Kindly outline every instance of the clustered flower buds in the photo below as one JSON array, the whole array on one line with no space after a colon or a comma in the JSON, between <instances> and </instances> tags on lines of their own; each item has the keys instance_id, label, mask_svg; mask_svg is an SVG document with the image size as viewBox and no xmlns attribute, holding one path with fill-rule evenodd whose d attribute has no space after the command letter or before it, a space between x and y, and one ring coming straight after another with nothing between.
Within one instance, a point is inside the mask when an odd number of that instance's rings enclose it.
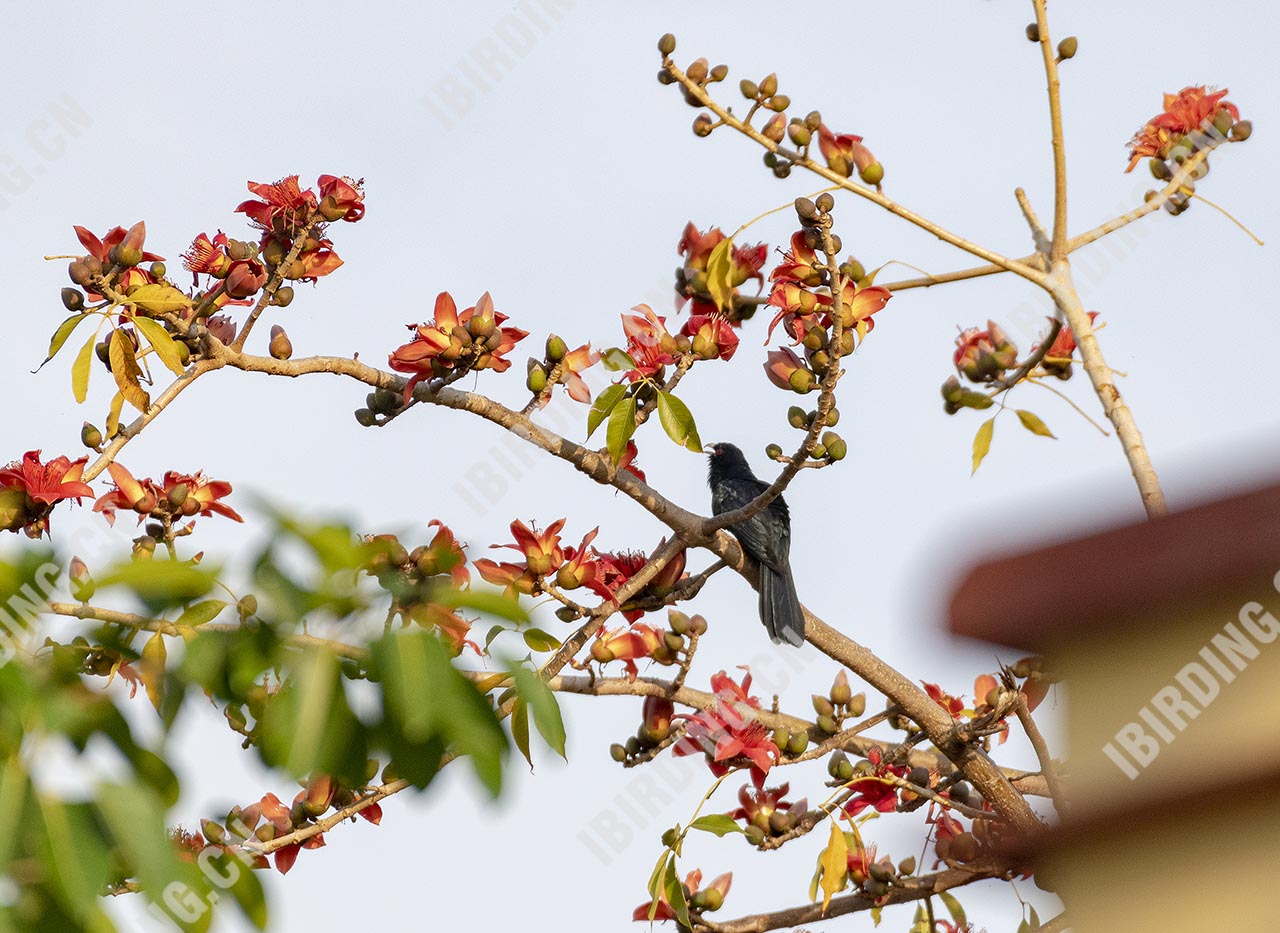
<instances>
[{"instance_id":1,"label":"clustered flower buds","mask_svg":"<svg viewBox=\"0 0 1280 933\"><path fill-rule=\"evenodd\" d=\"M600 354L587 343L571 351L559 335L552 334L547 337L544 357L541 361L531 356L528 362L526 386L536 399L537 408L545 407L551 399L551 387L557 384L563 384L570 397L585 404L591 402L591 392L581 374L600 360Z\"/></svg>"},{"instance_id":2,"label":"clustered flower buds","mask_svg":"<svg viewBox=\"0 0 1280 933\"><path fill-rule=\"evenodd\" d=\"M407 549L394 534L379 534L366 538L367 555L363 568L392 598L388 617L399 617L405 625L413 624L438 633L457 655L468 645L479 655L479 647L467 638L472 624L454 611L450 602L438 598L443 594L465 589L470 585L471 574L466 564L465 546L459 543L451 530L437 519L427 524L437 530L429 543Z\"/></svg>"},{"instance_id":3,"label":"clustered flower buds","mask_svg":"<svg viewBox=\"0 0 1280 933\"><path fill-rule=\"evenodd\" d=\"M988 321L986 330L971 328L963 331L956 339L956 350L952 358L957 370L971 382L980 383L992 382L1003 377L1004 373L1017 365L1018 350L1001 328L992 321Z\"/></svg>"},{"instance_id":4,"label":"clustered flower buds","mask_svg":"<svg viewBox=\"0 0 1280 933\"><path fill-rule=\"evenodd\" d=\"M743 820L745 837L749 844L759 846L768 838L785 835L802 823L808 812L807 798L792 802L784 799L789 790L789 782L773 788L755 788L750 785L743 785L738 792L739 807L728 814L734 820Z\"/></svg>"},{"instance_id":5,"label":"clustered flower buds","mask_svg":"<svg viewBox=\"0 0 1280 933\"><path fill-rule=\"evenodd\" d=\"M816 389L839 357L847 356L874 327L873 316L893 297L888 290L853 277L863 271L860 263L850 257L838 266L835 285L824 254L818 251L824 246L824 231L830 229L834 200L826 192L815 202L803 197L796 200L796 211L803 228L792 235L790 248L770 274L772 285L768 304L779 309L768 328L769 337L778 325L804 350L803 358L788 347L769 351L765 367L766 375L777 387L803 394ZM840 332L837 340L833 310L837 293L840 301ZM842 247L837 236L831 235L833 249L838 252Z\"/></svg>"}]
</instances>

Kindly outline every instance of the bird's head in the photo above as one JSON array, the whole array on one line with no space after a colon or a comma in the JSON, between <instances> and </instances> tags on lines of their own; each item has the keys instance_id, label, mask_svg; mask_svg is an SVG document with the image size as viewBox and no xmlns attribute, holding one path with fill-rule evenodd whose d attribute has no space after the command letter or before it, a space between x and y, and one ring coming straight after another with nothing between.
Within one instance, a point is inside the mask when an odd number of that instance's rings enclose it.
<instances>
[{"instance_id":1,"label":"bird's head","mask_svg":"<svg viewBox=\"0 0 1280 933\"><path fill-rule=\"evenodd\" d=\"M713 472L735 470L745 468L749 470L744 454L736 445L725 442L716 442L706 446L710 467Z\"/></svg>"}]
</instances>

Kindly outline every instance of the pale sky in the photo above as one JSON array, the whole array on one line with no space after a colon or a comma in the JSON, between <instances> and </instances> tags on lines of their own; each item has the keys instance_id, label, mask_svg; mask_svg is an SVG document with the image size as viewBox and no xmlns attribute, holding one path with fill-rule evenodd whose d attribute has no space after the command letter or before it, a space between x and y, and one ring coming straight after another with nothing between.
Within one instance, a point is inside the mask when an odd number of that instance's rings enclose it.
<instances>
[{"instance_id":1,"label":"pale sky","mask_svg":"<svg viewBox=\"0 0 1280 933\"><path fill-rule=\"evenodd\" d=\"M776 72L798 115L816 106L835 130L861 134L886 168L885 193L961 234L1016 257L1032 248L1012 191L1023 185L1046 222L1052 207L1050 140L1039 51L1023 37L1029 2L856 3L832 11L765 4L478 2L465 5L300 5L36 4L10 15L11 35L0 114L0 277L10 307L3 359L8 409L4 462L32 448L78 456L80 421L102 423L110 393L98 368L83 409L70 397L70 352L32 377L59 320L66 265L40 256L77 251L73 223L97 231L146 219L149 247L171 261L202 231L244 236L245 181L335 173L366 178L368 216L331 232L346 265L278 314L298 355L355 353L380 366L445 288L465 307L487 289L512 323L532 332L506 377L482 373L474 388L522 405L524 360L554 330L574 345L622 343L618 315L642 300L668 315L677 240L686 221L730 229L823 183L799 173L780 183L761 165L758 147L723 130L702 141L688 130L696 112L655 81L658 35L675 32L681 65L701 55L731 67L722 98L737 105L737 79ZM1049 302L1025 282L1006 276L897 295L849 364L838 401L851 454L838 468L800 476L787 495L795 525L793 568L805 604L915 678L967 693L998 651L946 637L943 610L953 582L976 558L1142 515L1120 448L1051 394L1023 386L1013 401L1042 415L1059 440L1033 437L1003 415L987 462L970 478L970 443L980 415L945 416L937 389L948 374L956 329L997 319L1023 349L1033 344ZM485 928L628 930L666 827L686 818L711 780L699 758L623 772L606 751L639 724L639 699L569 699L569 763L512 764L506 796L491 805L465 769L452 768L424 794L389 799L380 828L361 822L331 831L326 849L303 852L288 879L266 873L275 930ZM662 528L633 504L473 418L424 406L381 431L356 425L366 389L339 379L273 380L224 370L199 382L119 458L139 476L200 469L233 483L248 525L202 520L199 545L232 561L262 529L246 493L425 541L427 520L444 519L479 558L513 520L568 518L567 540L601 525L598 546L652 548ZM1273 478L1280 437L1272 357L1275 329L1269 255L1206 204L1174 219L1161 212L1075 257L1085 306L1101 312L1102 340L1174 508ZM1221 86L1257 128L1253 141L1215 154L1200 190L1268 240L1278 234L1272 129L1278 124L1273 4L1116 4L1089 0L1052 9L1054 36L1079 35L1080 53L1062 68L1073 233L1135 205L1152 182L1143 166L1125 176L1126 141L1172 91L1201 82ZM719 668L751 663L759 693L802 715L837 670L813 649L774 648L756 619L755 596L738 577L718 575L693 605L712 623L688 682L702 688ZM765 315L748 324L733 363L703 365L681 385L704 439L737 442L763 475L766 443L794 444L784 414L795 399L761 379ZM211 713L192 708L173 744L188 793L172 816L187 823L293 785L257 767ZM735 886L716 920L803 903L820 840L761 856L733 837L689 844L682 870L735 871ZM869 269L894 258L936 273L975 264L970 258L847 194L836 198L837 233ZM654 424L639 433L640 462L652 483L685 507L709 511L703 460L668 443ZM979 928L1013 929L1021 913L1007 885L960 893ZM921 814L882 817L865 832L896 859L919 853ZM743 239L782 247L795 223L786 211L757 224ZM587 411L567 402L547 412L548 424L580 440ZM54 516L55 546L101 518L62 508ZM794 796L825 797L820 769L788 769ZM1102 413L1081 373L1059 387L1098 421ZM1033 768L1030 749L1015 736L1000 761ZM1027 883L1018 889L1051 916L1054 903ZM886 912L888 930L909 926L911 907ZM161 928L123 903L129 929ZM732 780L715 801L732 808ZM841 928L871 930L861 914ZM218 930L243 929L229 912Z\"/></svg>"}]
</instances>

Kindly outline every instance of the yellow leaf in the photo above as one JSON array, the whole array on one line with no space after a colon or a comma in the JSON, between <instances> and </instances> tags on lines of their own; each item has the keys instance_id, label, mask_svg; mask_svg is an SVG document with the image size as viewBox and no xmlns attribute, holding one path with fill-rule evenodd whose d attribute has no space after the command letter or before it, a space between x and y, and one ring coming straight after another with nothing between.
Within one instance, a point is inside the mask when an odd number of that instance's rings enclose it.
<instances>
[{"instance_id":1,"label":"yellow leaf","mask_svg":"<svg viewBox=\"0 0 1280 933\"><path fill-rule=\"evenodd\" d=\"M124 402L124 394L118 391L113 397L110 405L105 428L106 432L105 436L109 439L114 437L119 427L120 418Z\"/></svg>"},{"instance_id":2,"label":"yellow leaf","mask_svg":"<svg viewBox=\"0 0 1280 933\"><path fill-rule=\"evenodd\" d=\"M1023 426L1028 430L1037 435L1057 439L1040 417L1029 411L1023 410L1016 410L1016 413Z\"/></svg>"},{"instance_id":3,"label":"yellow leaf","mask_svg":"<svg viewBox=\"0 0 1280 933\"><path fill-rule=\"evenodd\" d=\"M150 283L139 287L127 296L127 302L139 308L152 313L175 313L191 306L191 301L187 296L173 286L161 283Z\"/></svg>"},{"instance_id":4,"label":"yellow leaf","mask_svg":"<svg viewBox=\"0 0 1280 933\"><path fill-rule=\"evenodd\" d=\"M972 473L976 473L976 471L989 451L992 442L994 427L994 416L982 424L975 435L973 443L973 460Z\"/></svg>"},{"instance_id":5,"label":"yellow leaf","mask_svg":"<svg viewBox=\"0 0 1280 933\"><path fill-rule=\"evenodd\" d=\"M138 666L139 675L144 684L147 695L154 707L159 711L163 693L167 652L163 637L158 631L149 638L142 650Z\"/></svg>"},{"instance_id":6,"label":"yellow leaf","mask_svg":"<svg viewBox=\"0 0 1280 933\"><path fill-rule=\"evenodd\" d=\"M97 333L90 336L77 355L71 370L73 395L78 403L82 403L86 400L91 368L94 357L94 350L97 339Z\"/></svg>"},{"instance_id":7,"label":"yellow leaf","mask_svg":"<svg viewBox=\"0 0 1280 933\"><path fill-rule=\"evenodd\" d=\"M844 834L837 823L833 821L827 846L820 856L819 861L822 872L822 876L820 885L823 893L823 901L822 908L825 913L832 895L842 890L846 886L848 867L848 844Z\"/></svg>"},{"instance_id":8,"label":"yellow leaf","mask_svg":"<svg viewBox=\"0 0 1280 933\"><path fill-rule=\"evenodd\" d=\"M733 242L732 238L726 238L714 247L707 261L707 291L720 310L727 310L732 302L733 287L730 280L732 268L732 254Z\"/></svg>"},{"instance_id":9,"label":"yellow leaf","mask_svg":"<svg viewBox=\"0 0 1280 933\"><path fill-rule=\"evenodd\" d=\"M109 357L114 378L120 391L128 402L140 411L145 413L150 403L149 395L140 385L141 370L138 364L132 341L121 328L116 328L112 333L109 346Z\"/></svg>"},{"instance_id":10,"label":"yellow leaf","mask_svg":"<svg viewBox=\"0 0 1280 933\"><path fill-rule=\"evenodd\" d=\"M185 368L181 361L180 352L177 344L161 324L148 318L142 317L134 317L135 326L147 340L164 365L176 375L180 376L185 372Z\"/></svg>"}]
</instances>

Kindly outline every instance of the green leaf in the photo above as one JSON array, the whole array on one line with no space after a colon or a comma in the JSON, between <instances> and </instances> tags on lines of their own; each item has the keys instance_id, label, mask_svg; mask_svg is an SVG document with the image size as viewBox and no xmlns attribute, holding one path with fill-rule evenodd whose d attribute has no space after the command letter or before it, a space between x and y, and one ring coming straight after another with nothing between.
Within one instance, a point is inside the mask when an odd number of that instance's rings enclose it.
<instances>
[{"instance_id":1,"label":"green leaf","mask_svg":"<svg viewBox=\"0 0 1280 933\"><path fill-rule=\"evenodd\" d=\"M727 310L732 302L733 287L731 283L733 238L726 238L714 247L708 259L706 272L707 276L707 292L720 310Z\"/></svg>"},{"instance_id":2,"label":"green leaf","mask_svg":"<svg viewBox=\"0 0 1280 933\"><path fill-rule=\"evenodd\" d=\"M668 902L676 916L677 921L686 928L691 926L688 913L688 906L685 898L684 889L678 877L676 869L676 860L673 858L668 861L665 874L664 888Z\"/></svg>"},{"instance_id":3,"label":"green leaf","mask_svg":"<svg viewBox=\"0 0 1280 933\"><path fill-rule=\"evenodd\" d=\"M92 363L95 355L95 347L97 340L97 333L91 335L78 353L71 370L73 395L77 403L83 403L86 399Z\"/></svg>"},{"instance_id":4,"label":"green leaf","mask_svg":"<svg viewBox=\"0 0 1280 933\"><path fill-rule=\"evenodd\" d=\"M185 371L185 367L181 361L180 352L177 344L165 328L159 323L149 318L137 316L132 319L135 327L143 334L162 362L175 375L181 376Z\"/></svg>"},{"instance_id":5,"label":"green leaf","mask_svg":"<svg viewBox=\"0 0 1280 933\"><path fill-rule=\"evenodd\" d=\"M949 892L943 891L938 894L947 909L955 925L960 926L964 926L967 921L965 911L957 898Z\"/></svg>"},{"instance_id":6,"label":"green leaf","mask_svg":"<svg viewBox=\"0 0 1280 933\"><path fill-rule=\"evenodd\" d=\"M83 312L78 312L65 319L56 330L51 339L47 356L41 366L53 359L80 323L91 315Z\"/></svg>"},{"instance_id":7,"label":"green leaf","mask_svg":"<svg viewBox=\"0 0 1280 933\"><path fill-rule=\"evenodd\" d=\"M587 433L588 439L611 412L626 392L626 386L622 384L613 384L602 391L596 398L588 414Z\"/></svg>"},{"instance_id":8,"label":"green leaf","mask_svg":"<svg viewBox=\"0 0 1280 933\"><path fill-rule=\"evenodd\" d=\"M525 701L533 715L534 723L539 733L551 748L566 760L566 734L559 707L554 695L542 679L528 669L521 667L513 670L516 689L519 697Z\"/></svg>"},{"instance_id":9,"label":"green leaf","mask_svg":"<svg viewBox=\"0 0 1280 933\"><path fill-rule=\"evenodd\" d=\"M601 353L601 360L604 367L611 371L623 371L636 369L636 362L630 354L618 347L605 348Z\"/></svg>"},{"instance_id":10,"label":"green leaf","mask_svg":"<svg viewBox=\"0 0 1280 933\"><path fill-rule=\"evenodd\" d=\"M154 314L175 313L190 307L192 303L187 296L173 286L162 283L151 283L138 287L127 296L127 303Z\"/></svg>"},{"instance_id":11,"label":"green leaf","mask_svg":"<svg viewBox=\"0 0 1280 933\"><path fill-rule=\"evenodd\" d=\"M561 642L552 635L539 628L532 628L523 632L524 641L531 650L537 652L553 651L561 647Z\"/></svg>"},{"instance_id":12,"label":"green leaf","mask_svg":"<svg viewBox=\"0 0 1280 933\"><path fill-rule=\"evenodd\" d=\"M647 918L652 921L656 913L659 902L659 894L669 859L672 853L669 849L664 849L659 858L652 872L647 886L647 890L652 898Z\"/></svg>"},{"instance_id":13,"label":"green leaf","mask_svg":"<svg viewBox=\"0 0 1280 933\"><path fill-rule=\"evenodd\" d=\"M182 562L157 560L142 562L130 561L111 568L97 583L99 590L112 585L126 586L153 612L180 605L184 605L205 595L214 587L217 577L217 570Z\"/></svg>"},{"instance_id":14,"label":"green leaf","mask_svg":"<svg viewBox=\"0 0 1280 933\"><path fill-rule=\"evenodd\" d=\"M718 837L722 837L732 832L743 833L744 831L738 823L726 814L711 814L700 817L691 823L688 828L692 830L698 830L712 833Z\"/></svg>"},{"instance_id":15,"label":"green leaf","mask_svg":"<svg viewBox=\"0 0 1280 933\"><path fill-rule=\"evenodd\" d=\"M1056 439L1056 437L1039 417L1030 411L1019 409L1015 411L1022 425L1029 431L1037 435Z\"/></svg>"},{"instance_id":16,"label":"green leaf","mask_svg":"<svg viewBox=\"0 0 1280 933\"><path fill-rule=\"evenodd\" d=\"M513 739L517 748L533 770L533 764L530 747L530 737L528 707L524 700L517 697L513 703L509 720Z\"/></svg>"},{"instance_id":17,"label":"green leaf","mask_svg":"<svg viewBox=\"0 0 1280 933\"><path fill-rule=\"evenodd\" d=\"M450 744L460 753L469 755L477 777L495 797L501 789L501 768L508 741L491 705L473 684L454 668L440 640L425 631L413 631L405 633L389 633L373 644L371 651L371 678L381 685L387 728L398 743L418 755L438 755L440 742ZM423 787L433 777L438 765L416 774L415 786Z\"/></svg>"},{"instance_id":18,"label":"green leaf","mask_svg":"<svg viewBox=\"0 0 1280 933\"><path fill-rule=\"evenodd\" d=\"M625 452L627 444L636 429L636 401L634 397L630 397L617 404L613 409L609 417L609 422L607 430L607 448L615 464L619 462Z\"/></svg>"},{"instance_id":19,"label":"green leaf","mask_svg":"<svg viewBox=\"0 0 1280 933\"><path fill-rule=\"evenodd\" d=\"M122 328L116 328L112 332L109 344L109 358L113 375L120 391L128 402L144 414L151 404L149 394L141 387L140 380L142 372L137 362L135 350L131 341Z\"/></svg>"},{"instance_id":20,"label":"green leaf","mask_svg":"<svg viewBox=\"0 0 1280 933\"><path fill-rule=\"evenodd\" d=\"M96 902L101 889L109 876L109 856L106 841L100 833L88 804L69 804L38 793L36 798L42 819L41 858L54 882L52 887L69 914L82 917Z\"/></svg>"},{"instance_id":21,"label":"green leaf","mask_svg":"<svg viewBox=\"0 0 1280 933\"><path fill-rule=\"evenodd\" d=\"M519 604L518 598L505 595L502 591L478 589L459 590L450 588L439 588L432 591L431 601L453 609L460 608L467 608L519 623L528 621L528 612Z\"/></svg>"},{"instance_id":22,"label":"green leaf","mask_svg":"<svg viewBox=\"0 0 1280 933\"><path fill-rule=\"evenodd\" d=\"M193 627L201 625L213 620L229 604L225 601L216 599L209 599L191 605L186 608L175 622L176 625Z\"/></svg>"},{"instance_id":23,"label":"green leaf","mask_svg":"<svg viewBox=\"0 0 1280 933\"><path fill-rule=\"evenodd\" d=\"M19 832L30 786L30 777L17 754L8 757L0 774L0 875L4 875L19 840Z\"/></svg>"},{"instance_id":24,"label":"green leaf","mask_svg":"<svg viewBox=\"0 0 1280 933\"><path fill-rule=\"evenodd\" d=\"M975 435L973 443L973 464L971 473L975 473L988 453L992 442L994 427L994 416L981 425Z\"/></svg>"},{"instance_id":25,"label":"green leaf","mask_svg":"<svg viewBox=\"0 0 1280 933\"><path fill-rule=\"evenodd\" d=\"M166 830L164 806L149 789L135 784L99 785L96 797L98 808L126 863L133 868L149 896L159 902L166 888L173 882L189 887L194 895L203 892L209 887L194 864L181 863ZM212 921L212 910L204 909L196 920L183 926L187 930L206 930Z\"/></svg>"},{"instance_id":26,"label":"green leaf","mask_svg":"<svg viewBox=\"0 0 1280 933\"><path fill-rule=\"evenodd\" d=\"M659 391L657 398L657 406L661 423L668 436L677 444L695 452L702 452L702 446L691 411L684 402L669 392Z\"/></svg>"}]
</instances>

